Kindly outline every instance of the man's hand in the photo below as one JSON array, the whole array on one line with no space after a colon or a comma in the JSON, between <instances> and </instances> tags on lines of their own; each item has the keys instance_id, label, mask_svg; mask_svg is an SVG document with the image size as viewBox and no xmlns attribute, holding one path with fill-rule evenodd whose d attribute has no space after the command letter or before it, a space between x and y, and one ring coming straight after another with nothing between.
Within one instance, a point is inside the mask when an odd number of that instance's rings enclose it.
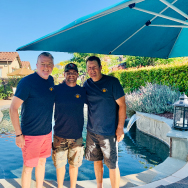
<instances>
[{"instance_id":1,"label":"man's hand","mask_svg":"<svg viewBox=\"0 0 188 188\"><path fill-rule=\"evenodd\" d=\"M117 141L119 142L123 140L124 136L124 132L123 128L117 128L116 133Z\"/></svg>"},{"instance_id":2,"label":"man's hand","mask_svg":"<svg viewBox=\"0 0 188 188\"><path fill-rule=\"evenodd\" d=\"M23 102L24 101L19 98L15 96L14 96L12 100L12 101L9 111L12 124L14 128L16 136L17 135L21 135L20 136L16 137L15 141L17 146L21 148L25 145L25 140L23 135L20 134L23 134L22 133L19 121L19 117L18 110L21 105Z\"/></svg>"},{"instance_id":3,"label":"man's hand","mask_svg":"<svg viewBox=\"0 0 188 188\"><path fill-rule=\"evenodd\" d=\"M117 103L119 107L118 116L118 126L116 132L117 141L119 142L123 140L124 136L124 125L126 117L126 109L125 96L122 96L122 97L116 100L116 104Z\"/></svg>"},{"instance_id":4,"label":"man's hand","mask_svg":"<svg viewBox=\"0 0 188 188\"><path fill-rule=\"evenodd\" d=\"M16 144L19 148L23 148L25 144L25 139L23 135L22 135L18 137L16 137Z\"/></svg>"}]
</instances>

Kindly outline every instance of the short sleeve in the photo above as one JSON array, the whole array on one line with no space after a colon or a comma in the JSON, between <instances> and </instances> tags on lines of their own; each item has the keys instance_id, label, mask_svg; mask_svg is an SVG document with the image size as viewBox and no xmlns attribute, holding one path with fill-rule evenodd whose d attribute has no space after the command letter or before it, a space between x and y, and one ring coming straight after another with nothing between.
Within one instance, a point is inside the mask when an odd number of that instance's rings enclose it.
<instances>
[{"instance_id":1,"label":"short sleeve","mask_svg":"<svg viewBox=\"0 0 188 188\"><path fill-rule=\"evenodd\" d=\"M85 81L83 85L83 88L87 87L86 86L86 82L88 81Z\"/></svg>"},{"instance_id":2,"label":"short sleeve","mask_svg":"<svg viewBox=\"0 0 188 188\"><path fill-rule=\"evenodd\" d=\"M30 87L30 85L28 81L26 81L28 80L24 78L22 79L21 79L17 86L16 92L14 96L18 97L19 98L24 101L29 97Z\"/></svg>"},{"instance_id":3,"label":"short sleeve","mask_svg":"<svg viewBox=\"0 0 188 188\"><path fill-rule=\"evenodd\" d=\"M50 80L48 80L51 87L54 87L54 79L50 74L49 79Z\"/></svg>"},{"instance_id":4,"label":"short sleeve","mask_svg":"<svg viewBox=\"0 0 188 188\"><path fill-rule=\"evenodd\" d=\"M84 96L85 98L84 103L87 104L88 104L86 92L86 90L83 86L84 92Z\"/></svg>"},{"instance_id":5,"label":"short sleeve","mask_svg":"<svg viewBox=\"0 0 188 188\"><path fill-rule=\"evenodd\" d=\"M120 98L125 95L123 88L120 83L118 79L116 77L113 81L113 87L112 85L113 89L113 95L115 100L119 99Z\"/></svg>"}]
</instances>

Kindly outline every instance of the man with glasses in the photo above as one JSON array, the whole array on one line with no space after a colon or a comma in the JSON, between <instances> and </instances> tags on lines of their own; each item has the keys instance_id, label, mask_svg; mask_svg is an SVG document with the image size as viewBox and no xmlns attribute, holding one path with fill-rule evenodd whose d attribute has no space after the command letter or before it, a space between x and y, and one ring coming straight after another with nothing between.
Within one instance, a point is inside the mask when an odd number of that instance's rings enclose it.
<instances>
[{"instance_id":1,"label":"man with glasses","mask_svg":"<svg viewBox=\"0 0 188 188\"><path fill-rule=\"evenodd\" d=\"M10 114L11 120L15 130L16 138L16 145L22 149L23 159L22 184L22 188L30 188L31 180L31 176L33 168L35 166L36 186L38 188L42 188L44 179L46 158L51 156L52 124L52 117L54 101L55 97L54 88L54 84L52 76L50 76L54 66L53 57L50 53L44 52L38 56L37 65L37 72L34 73L22 78L18 85L10 107ZM21 125L20 127L18 109L22 104L21 113Z\"/></svg>"},{"instance_id":2,"label":"man with glasses","mask_svg":"<svg viewBox=\"0 0 188 188\"><path fill-rule=\"evenodd\" d=\"M55 121L54 131L53 150L52 158L54 162L56 169L58 188L63 188L63 185L65 173L65 166L67 163L67 158L69 164L70 186L72 188L76 188L76 184L78 172L78 167L80 167L82 163L83 157L84 152L82 144L83 141L82 134L84 122L84 117L83 112L84 104L86 100L86 94L85 89L81 87L76 84L78 76L78 70L76 64L70 63L65 66L64 76L66 80L61 84L55 86L55 113L54 117Z\"/></svg>"},{"instance_id":3,"label":"man with glasses","mask_svg":"<svg viewBox=\"0 0 188 188\"><path fill-rule=\"evenodd\" d=\"M94 161L94 167L97 184L97 188L103 188L103 165L102 161L104 158L104 162L109 169L110 179L112 188L119 188L120 174L118 166L118 144L124 137L124 133L123 129L126 116L126 109L125 98L123 89L118 80L118 79L110 76L104 75L101 72L102 68L100 59L95 56L90 56L86 61L87 71L90 77L84 84L86 91L88 107L88 121L87 128L86 151L86 159L90 161Z\"/></svg>"}]
</instances>

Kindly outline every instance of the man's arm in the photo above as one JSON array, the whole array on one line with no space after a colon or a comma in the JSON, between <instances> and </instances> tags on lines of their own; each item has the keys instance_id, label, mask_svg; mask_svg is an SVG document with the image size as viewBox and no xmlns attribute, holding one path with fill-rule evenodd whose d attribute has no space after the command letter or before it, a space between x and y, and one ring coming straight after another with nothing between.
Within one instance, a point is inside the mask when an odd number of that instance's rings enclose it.
<instances>
[{"instance_id":1,"label":"man's arm","mask_svg":"<svg viewBox=\"0 0 188 188\"><path fill-rule=\"evenodd\" d=\"M124 136L124 125L126 117L126 109L125 96L122 96L122 97L116 100L117 104L119 105L118 118L119 118L118 121L118 126L116 131L117 141L119 142L123 140Z\"/></svg>"},{"instance_id":2,"label":"man's arm","mask_svg":"<svg viewBox=\"0 0 188 188\"><path fill-rule=\"evenodd\" d=\"M15 133L16 135L20 135L21 136L16 137L16 145L21 148L23 148L25 144L25 140L23 135L20 134L23 134L22 133L19 121L19 117L18 110L21 105L23 102L24 101L18 98L19 97L14 96L12 100L11 106L10 107L9 112L13 127L14 127Z\"/></svg>"}]
</instances>

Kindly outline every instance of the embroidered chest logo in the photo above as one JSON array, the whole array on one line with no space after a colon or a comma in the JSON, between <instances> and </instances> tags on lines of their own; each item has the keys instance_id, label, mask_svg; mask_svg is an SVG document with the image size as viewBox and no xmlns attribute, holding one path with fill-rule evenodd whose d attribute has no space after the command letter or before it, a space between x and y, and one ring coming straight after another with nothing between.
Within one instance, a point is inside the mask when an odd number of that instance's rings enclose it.
<instances>
[{"instance_id":1,"label":"embroidered chest logo","mask_svg":"<svg viewBox=\"0 0 188 188\"><path fill-rule=\"evenodd\" d=\"M52 91L55 89L52 87L50 87L49 90Z\"/></svg>"},{"instance_id":2,"label":"embroidered chest logo","mask_svg":"<svg viewBox=\"0 0 188 188\"><path fill-rule=\"evenodd\" d=\"M105 87L104 89L103 87L102 92L104 92L104 93L108 91Z\"/></svg>"},{"instance_id":3,"label":"embroidered chest logo","mask_svg":"<svg viewBox=\"0 0 188 188\"><path fill-rule=\"evenodd\" d=\"M75 96L76 98L80 98L82 96L80 94L76 94Z\"/></svg>"}]
</instances>

